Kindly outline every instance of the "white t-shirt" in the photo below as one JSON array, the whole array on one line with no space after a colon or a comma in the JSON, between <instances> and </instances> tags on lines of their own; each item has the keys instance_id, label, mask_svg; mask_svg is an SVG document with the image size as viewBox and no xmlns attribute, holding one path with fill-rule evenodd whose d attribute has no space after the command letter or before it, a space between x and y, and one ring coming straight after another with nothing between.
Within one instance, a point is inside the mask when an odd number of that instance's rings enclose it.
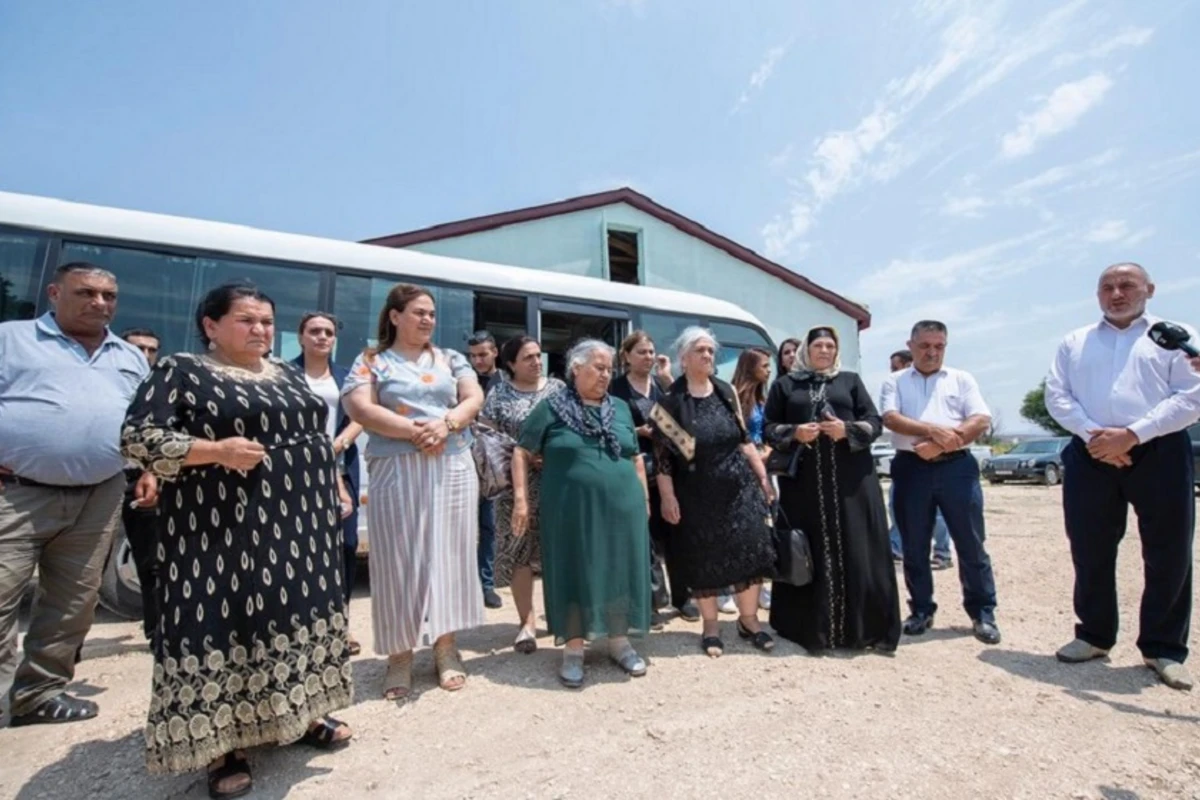
<instances>
[{"instance_id":1,"label":"white t-shirt","mask_svg":"<svg viewBox=\"0 0 1200 800\"><path fill-rule=\"evenodd\" d=\"M326 422L326 432L332 442L336 435L338 421L338 406L340 394L337 384L332 375L325 378L317 379L305 374L305 378L312 392L324 401L328 408L328 414Z\"/></svg>"},{"instance_id":2,"label":"white t-shirt","mask_svg":"<svg viewBox=\"0 0 1200 800\"><path fill-rule=\"evenodd\" d=\"M891 374L885 381L881 390L880 415L895 412L914 420L941 426L956 427L972 415L991 415L974 378L967 371L946 367L927 377L913 367ZM893 432L893 444L897 450L912 451L918 438Z\"/></svg>"}]
</instances>

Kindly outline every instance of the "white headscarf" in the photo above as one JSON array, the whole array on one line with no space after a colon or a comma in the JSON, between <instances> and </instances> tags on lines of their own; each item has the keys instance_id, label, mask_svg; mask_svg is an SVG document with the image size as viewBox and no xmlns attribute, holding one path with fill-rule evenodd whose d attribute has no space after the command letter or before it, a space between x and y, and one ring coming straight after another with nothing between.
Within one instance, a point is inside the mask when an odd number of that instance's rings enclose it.
<instances>
[{"instance_id":1,"label":"white headscarf","mask_svg":"<svg viewBox=\"0 0 1200 800\"><path fill-rule=\"evenodd\" d=\"M793 372L805 372L830 378L835 376L841 371L840 342L840 337L836 329L829 325L814 326L806 333L796 354L796 366ZM818 370L811 365L809 358L809 346L816 338L832 338L837 347L837 352L834 362L828 369ZM816 332L820 332L820 336L814 336Z\"/></svg>"}]
</instances>

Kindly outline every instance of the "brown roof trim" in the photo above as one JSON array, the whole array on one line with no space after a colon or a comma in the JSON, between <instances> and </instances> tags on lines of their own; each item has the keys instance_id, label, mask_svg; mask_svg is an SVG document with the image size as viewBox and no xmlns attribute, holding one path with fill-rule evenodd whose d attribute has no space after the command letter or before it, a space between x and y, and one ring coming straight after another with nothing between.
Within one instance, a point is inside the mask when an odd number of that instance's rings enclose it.
<instances>
[{"instance_id":1,"label":"brown roof trim","mask_svg":"<svg viewBox=\"0 0 1200 800\"><path fill-rule=\"evenodd\" d=\"M627 187L536 206L437 225L409 232L362 240L366 243L398 248L490 230L514 224L621 203L625 203L723 251L732 256L763 271L832 305L857 321L859 330L869 328L871 315L867 308L833 292L733 241Z\"/></svg>"}]
</instances>

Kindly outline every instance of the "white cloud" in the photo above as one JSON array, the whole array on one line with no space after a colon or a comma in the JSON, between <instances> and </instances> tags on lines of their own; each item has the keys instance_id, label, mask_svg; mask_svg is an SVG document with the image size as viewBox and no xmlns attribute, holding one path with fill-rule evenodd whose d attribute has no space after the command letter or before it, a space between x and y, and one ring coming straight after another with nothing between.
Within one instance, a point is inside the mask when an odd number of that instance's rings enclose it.
<instances>
[{"instance_id":1,"label":"white cloud","mask_svg":"<svg viewBox=\"0 0 1200 800\"><path fill-rule=\"evenodd\" d=\"M1008 158L1016 158L1032 153L1040 140L1060 133L1073 127L1083 115L1101 101L1113 84L1112 80L1102 73L1097 73L1081 80L1063 84L1056 88L1038 110L1028 115L1022 115L1018 128L1002 137L1001 148L1002 154Z\"/></svg>"},{"instance_id":2,"label":"white cloud","mask_svg":"<svg viewBox=\"0 0 1200 800\"><path fill-rule=\"evenodd\" d=\"M816 166L810 170L805 179L812 191L818 205L825 203L861 177L861 164L893 131L898 121L898 115L879 104L872 113L863 118L853 130L831 132L818 141L813 156Z\"/></svg>"},{"instance_id":3,"label":"white cloud","mask_svg":"<svg viewBox=\"0 0 1200 800\"><path fill-rule=\"evenodd\" d=\"M1150 238L1155 234L1156 230L1153 226L1148 226L1140 229L1123 240L1122 244L1128 247L1134 246Z\"/></svg>"},{"instance_id":4,"label":"white cloud","mask_svg":"<svg viewBox=\"0 0 1200 800\"><path fill-rule=\"evenodd\" d=\"M771 259L780 259L790 254L800 245L800 241L807 233L813 223L813 209L806 203L799 201L793 201L788 213L777 217L762 228L760 232L764 240L764 255Z\"/></svg>"},{"instance_id":5,"label":"white cloud","mask_svg":"<svg viewBox=\"0 0 1200 800\"><path fill-rule=\"evenodd\" d=\"M1073 0L1052 11L1033 27L992 42L992 52L999 54L983 72L970 83L935 119L939 119L978 96L1032 59L1056 46L1073 27L1072 17L1086 4L1087 0Z\"/></svg>"},{"instance_id":6,"label":"white cloud","mask_svg":"<svg viewBox=\"0 0 1200 800\"><path fill-rule=\"evenodd\" d=\"M1084 60L1102 59L1121 49L1145 46L1151 39L1155 30L1151 28L1131 28L1123 31L1106 40L1096 43L1085 51L1072 53L1065 53L1058 56L1052 62L1053 67L1058 68L1069 66Z\"/></svg>"},{"instance_id":7,"label":"white cloud","mask_svg":"<svg viewBox=\"0 0 1200 800\"><path fill-rule=\"evenodd\" d=\"M1111 243L1125 238L1129 235L1128 223L1124 220L1107 220L1093 226L1085 237L1087 241L1095 243Z\"/></svg>"},{"instance_id":8,"label":"white cloud","mask_svg":"<svg viewBox=\"0 0 1200 800\"><path fill-rule=\"evenodd\" d=\"M970 218L979 218L983 216L982 210L990 204L983 197L982 196L954 197L947 196L944 204L940 210L941 215Z\"/></svg>"},{"instance_id":9,"label":"white cloud","mask_svg":"<svg viewBox=\"0 0 1200 800\"><path fill-rule=\"evenodd\" d=\"M1057 166L1046 170L1031 178L1020 182L1009 188L1005 193L1010 198L1018 198L1032 193L1036 190L1047 188L1061 183L1082 173L1094 170L1112 163L1120 154L1120 150L1116 148L1111 148L1097 155L1076 163Z\"/></svg>"},{"instance_id":10,"label":"white cloud","mask_svg":"<svg viewBox=\"0 0 1200 800\"><path fill-rule=\"evenodd\" d=\"M748 103L754 94L761 90L773 74L778 64L787 52L791 45L791 41L769 49L750 77L748 86L741 94L730 111L731 115L735 114Z\"/></svg>"},{"instance_id":11,"label":"white cloud","mask_svg":"<svg viewBox=\"0 0 1200 800\"><path fill-rule=\"evenodd\" d=\"M960 284L976 285L980 282L1017 273L1029 268L1043 254L1035 252L1033 256L1015 260L1005 257L1006 252L1046 236L1050 229L1043 229L1032 233L999 241L936 259L894 259L886 266L869 274L860 280L856 289L857 294L869 302L889 299L894 300L913 294L925 294L932 290L947 290Z\"/></svg>"}]
</instances>

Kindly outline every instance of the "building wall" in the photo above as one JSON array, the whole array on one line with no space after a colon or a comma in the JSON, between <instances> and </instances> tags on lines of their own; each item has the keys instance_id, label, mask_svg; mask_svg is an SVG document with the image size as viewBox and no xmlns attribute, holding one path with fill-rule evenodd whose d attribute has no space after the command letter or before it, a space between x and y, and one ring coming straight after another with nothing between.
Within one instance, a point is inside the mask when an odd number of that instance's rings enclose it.
<instances>
[{"instance_id":1,"label":"building wall","mask_svg":"<svg viewBox=\"0 0 1200 800\"><path fill-rule=\"evenodd\" d=\"M798 337L814 325L833 325L842 333L843 363L848 369L859 369L859 340L856 321L833 306L651 216L623 203L572 213L413 246L418 251L556 271L599 278L607 278L606 226L639 231L641 281L644 285L692 292L734 302L759 318L776 344L789 336Z\"/></svg>"}]
</instances>

